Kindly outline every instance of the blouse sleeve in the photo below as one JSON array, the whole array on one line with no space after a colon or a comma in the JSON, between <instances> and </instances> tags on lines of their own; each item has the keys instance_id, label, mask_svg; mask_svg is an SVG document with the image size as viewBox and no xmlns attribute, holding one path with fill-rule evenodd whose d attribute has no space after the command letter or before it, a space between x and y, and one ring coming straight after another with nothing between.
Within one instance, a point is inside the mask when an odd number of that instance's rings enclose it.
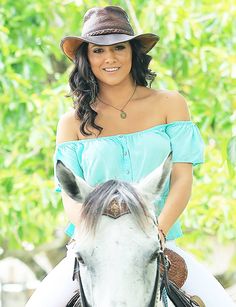
<instances>
[{"instance_id":1,"label":"blouse sleeve","mask_svg":"<svg viewBox=\"0 0 236 307\"><path fill-rule=\"evenodd\" d=\"M61 192L61 188L60 184L56 175L56 161L61 160L65 165L67 167L74 173L74 175L81 177L84 179L83 172L83 171L80 164L77 151L74 143L66 142L58 145L57 146L54 155L53 160L54 158L54 171L55 191L57 192Z\"/></svg>"},{"instance_id":2,"label":"blouse sleeve","mask_svg":"<svg viewBox=\"0 0 236 307\"><path fill-rule=\"evenodd\" d=\"M197 126L191 121L179 121L168 124L166 128L166 132L170 139L171 146L172 152L172 162L189 162L193 164L193 166L197 165L204 162L204 143L199 130Z\"/></svg>"}]
</instances>

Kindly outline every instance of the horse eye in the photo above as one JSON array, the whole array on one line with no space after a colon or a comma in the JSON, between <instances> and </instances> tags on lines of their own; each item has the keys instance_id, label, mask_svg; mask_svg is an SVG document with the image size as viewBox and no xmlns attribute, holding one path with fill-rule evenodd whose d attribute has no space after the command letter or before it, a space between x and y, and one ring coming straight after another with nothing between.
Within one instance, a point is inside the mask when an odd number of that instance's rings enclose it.
<instances>
[{"instance_id":1,"label":"horse eye","mask_svg":"<svg viewBox=\"0 0 236 307\"><path fill-rule=\"evenodd\" d=\"M86 264L85 263L82 257L79 253L77 253L77 257L76 257L78 261L82 264Z\"/></svg>"},{"instance_id":2,"label":"horse eye","mask_svg":"<svg viewBox=\"0 0 236 307\"><path fill-rule=\"evenodd\" d=\"M159 250L156 250L151 256L149 261L152 262L157 259Z\"/></svg>"}]
</instances>

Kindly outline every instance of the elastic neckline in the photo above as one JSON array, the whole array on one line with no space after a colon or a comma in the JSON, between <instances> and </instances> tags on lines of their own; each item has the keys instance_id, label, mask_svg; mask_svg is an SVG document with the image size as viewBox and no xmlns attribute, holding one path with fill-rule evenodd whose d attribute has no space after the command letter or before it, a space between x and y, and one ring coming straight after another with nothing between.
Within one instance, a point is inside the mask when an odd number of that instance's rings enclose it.
<instances>
[{"instance_id":1,"label":"elastic neckline","mask_svg":"<svg viewBox=\"0 0 236 307\"><path fill-rule=\"evenodd\" d=\"M120 137L126 137L140 134L148 132L157 128L160 128L172 125L185 124L190 124L190 123L194 125L194 123L190 120L188 121L176 121L169 123L156 125L146 129L130 133L121 134L106 136L99 137L95 138L91 138L78 140L65 141L56 145L57 147L64 144L73 143L82 143L86 142L99 140L106 139L110 139Z\"/></svg>"}]
</instances>

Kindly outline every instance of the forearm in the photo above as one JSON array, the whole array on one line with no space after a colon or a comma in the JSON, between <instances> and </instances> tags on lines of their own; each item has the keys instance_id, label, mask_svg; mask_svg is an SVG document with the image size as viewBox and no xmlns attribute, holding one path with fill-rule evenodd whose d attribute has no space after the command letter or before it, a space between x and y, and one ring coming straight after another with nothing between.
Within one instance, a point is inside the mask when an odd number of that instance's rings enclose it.
<instances>
[{"instance_id":1,"label":"forearm","mask_svg":"<svg viewBox=\"0 0 236 307\"><path fill-rule=\"evenodd\" d=\"M74 224L77 228L80 222L80 216L82 207L82 203L79 203L74 200L67 195L63 190L62 193L62 199L65 212L70 222Z\"/></svg>"},{"instance_id":2,"label":"forearm","mask_svg":"<svg viewBox=\"0 0 236 307\"><path fill-rule=\"evenodd\" d=\"M184 210L185 209L187 205L191 195L192 185L192 176L187 176L185 177L176 179L173 183L170 183L170 190L164 207L158 218L159 226L159 228L163 230L166 235L170 229L175 222Z\"/></svg>"}]
</instances>

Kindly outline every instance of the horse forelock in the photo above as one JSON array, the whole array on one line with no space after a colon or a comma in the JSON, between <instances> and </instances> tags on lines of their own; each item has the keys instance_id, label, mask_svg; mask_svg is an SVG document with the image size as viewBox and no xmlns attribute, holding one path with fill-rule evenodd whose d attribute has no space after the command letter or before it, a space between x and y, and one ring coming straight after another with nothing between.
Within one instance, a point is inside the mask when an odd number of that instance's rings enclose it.
<instances>
[{"instance_id":1,"label":"horse forelock","mask_svg":"<svg viewBox=\"0 0 236 307\"><path fill-rule=\"evenodd\" d=\"M121 209L125 203L132 216L139 225L140 227L144 229L147 223L147 218L149 215L147 206L144 201L142 197L138 194L130 183L117 180L110 180L106 182L95 187L93 191L88 195L83 204L81 214L81 218L85 227L89 231L95 231L97 225L102 216L106 211L111 202L115 202Z\"/></svg>"}]
</instances>

